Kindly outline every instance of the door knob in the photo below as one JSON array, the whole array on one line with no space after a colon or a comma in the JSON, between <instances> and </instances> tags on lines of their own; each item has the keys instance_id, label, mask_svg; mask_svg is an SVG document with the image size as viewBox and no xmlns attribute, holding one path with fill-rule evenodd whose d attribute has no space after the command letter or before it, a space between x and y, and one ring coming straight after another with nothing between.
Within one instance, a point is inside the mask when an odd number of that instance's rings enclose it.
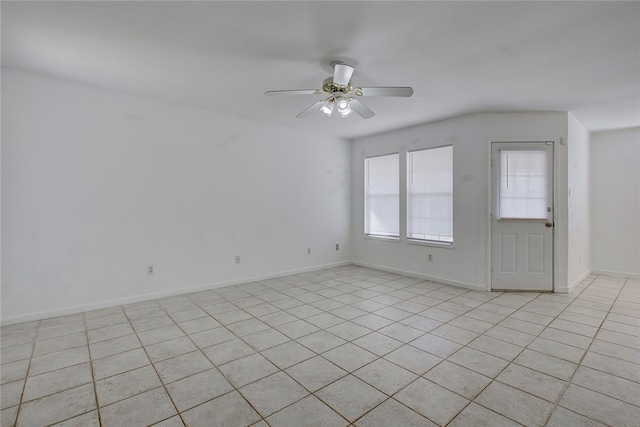
<instances>
[{"instance_id":1,"label":"door knob","mask_svg":"<svg viewBox=\"0 0 640 427\"><path fill-rule=\"evenodd\" d=\"M551 222L546 222L545 225L548 228L552 227L555 225Z\"/></svg>"}]
</instances>

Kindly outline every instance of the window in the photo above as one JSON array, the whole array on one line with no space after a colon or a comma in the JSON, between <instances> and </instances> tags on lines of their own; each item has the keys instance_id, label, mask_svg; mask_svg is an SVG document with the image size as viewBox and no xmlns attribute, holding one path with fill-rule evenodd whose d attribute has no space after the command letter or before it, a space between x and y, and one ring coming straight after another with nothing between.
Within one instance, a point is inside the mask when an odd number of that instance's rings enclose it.
<instances>
[{"instance_id":1,"label":"window","mask_svg":"<svg viewBox=\"0 0 640 427\"><path fill-rule=\"evenodd\" d=\"M367 158L365 160L365 234L369 236L388 237L395 238L399 237L399 153L389 155Z\"/></svg>"},{"instance_id":2,"label":"window","mask_svg":"<svg viewBox=\"0 0 640 427\"><path fill-rule=\"evenodd\" d=\"M437 148L410 152L407 155L407 238L417 240L453 243L453 146L446 146Z\"/></svg>"},{"instance_id":3,"label":"window","mask_svg":"<svg viewBox=\"0 0 640 427\"><path fill-rule=\"evenodd\" d=\"M547 177L549 176L547 169L547 152L540 150L500 150L500 166L499 217L513 219L544 219L548 217L547 207L551 206L548 194L549 183Z\"/></svg>"}]
</instances>

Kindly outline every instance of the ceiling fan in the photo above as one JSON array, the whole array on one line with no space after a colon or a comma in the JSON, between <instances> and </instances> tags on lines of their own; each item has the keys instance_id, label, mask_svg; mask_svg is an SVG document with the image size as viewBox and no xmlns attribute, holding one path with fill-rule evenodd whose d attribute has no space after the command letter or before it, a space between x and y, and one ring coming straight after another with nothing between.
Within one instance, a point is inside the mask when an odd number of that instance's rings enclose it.
<instances>
[{"instance_id":1,"label":"ceiling fan","mask_svg":"<svg viewBox=\"0 0 640 427\"><path fill-rule=\"evenodd\" d=\"M386 96L409 97L413 94L413 89L409 87L356 87L352 85L351 78L355 70L352 66L339 62L332 62L333 76L324 80L322 89L309 89L268 91L264 94L268 96L277 95L329 95L309 106L295 117L300 118L306 117L314 111L319 110L330 117L336 112L343 118L349 116L354 111L365 119L373 117L375 113L363 104L358 98L364 96Z\"/></svg>"}]
</instances>

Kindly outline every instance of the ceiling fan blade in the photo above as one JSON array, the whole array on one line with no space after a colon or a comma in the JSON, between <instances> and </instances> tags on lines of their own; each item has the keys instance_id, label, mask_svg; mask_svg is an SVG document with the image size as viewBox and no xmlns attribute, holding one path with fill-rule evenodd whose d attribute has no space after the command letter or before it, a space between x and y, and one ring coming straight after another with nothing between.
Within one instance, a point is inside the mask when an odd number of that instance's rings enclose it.
<instances>
[{"instance_id":1,"label":"ceiling fan blade","mask_svg":"<svg viewBox=\"0 0 640 427\"><path fill-rule=\"evenodd\" d=\"M413 89L410 87L363 87L359 89L362 91L363 96L387 96L410 97L413 93Z\"/></svg>"},{"instance_id":2,"label":"ceiling fan blade","mask_svg":"<svg viewBox=\"0 0 640 427\"><path fill-rule=\"evenodd\" d=\"M314 89L301 89L299 90L287 90L269 91L265 92L265 95L269 96L278 95L309 95L314 94L318 91Z\"/></svg>"},{"instance_id":3,"label":"ceiling fan blade","mask_svg":"<svg viewBox=\"0 0 640 427\"><path fill-rule=\"evenodd\" d=\"M376 114L357 99L354 98L349 101L350 107L358 114L363 118L366 119L373 117Z\"/></svg>"},{"instance_id":4,"label":"ceiling fan blade","mask_svg":"<svg viewBox=\"0 0 640 427\"><path fill-rule=\"evenodd\" d=\"M333 63L334 68L333 83L337 85L345 86L349 84L354 71L354 68L346 64L340 63Z\"/></svg>"},{"instance_id":5,"label":"ceiling fan blade","mask_svg":"<svg viewBox=\"0 0 640 427\"><path fill-rule=\"evenodd\" d=\"M323 100L322 100L316 102L304 110L295 117L299 118L303 118L306 117L312 112L316 109L320 109L318 108L327 101Z\"/></svg>"}]
</instances>

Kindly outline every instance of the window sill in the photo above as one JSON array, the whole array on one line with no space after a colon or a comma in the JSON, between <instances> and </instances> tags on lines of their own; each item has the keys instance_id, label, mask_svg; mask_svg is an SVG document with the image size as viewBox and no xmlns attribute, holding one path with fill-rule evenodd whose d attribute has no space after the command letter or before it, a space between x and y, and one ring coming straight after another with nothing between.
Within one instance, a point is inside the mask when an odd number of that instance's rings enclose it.
<instances>
[{"instance_id":1,"label":"window sill","mask_svg":"<svg viewBox=\"0 0 640 427\"><path fill-rule=\"evenodd\" d=\"M408 244L420 246L439 247L437 248L453 249L454 247L454 243L441 242L433 241L419 240L411 239L407 239L406 242Z\"/></svg>"},{"instance_id":2,"label":"window sill","mask_svg":"<svg viewBox=\"0 0 640 427\"><path fill-rule=\"evenodd\" d=\"M372 240L382 241L393 242L399 243L400 241L399 237L388 237L384 236L368 235L365 234L364 237L365 239Z\"/></svg>"}]
</instances>

